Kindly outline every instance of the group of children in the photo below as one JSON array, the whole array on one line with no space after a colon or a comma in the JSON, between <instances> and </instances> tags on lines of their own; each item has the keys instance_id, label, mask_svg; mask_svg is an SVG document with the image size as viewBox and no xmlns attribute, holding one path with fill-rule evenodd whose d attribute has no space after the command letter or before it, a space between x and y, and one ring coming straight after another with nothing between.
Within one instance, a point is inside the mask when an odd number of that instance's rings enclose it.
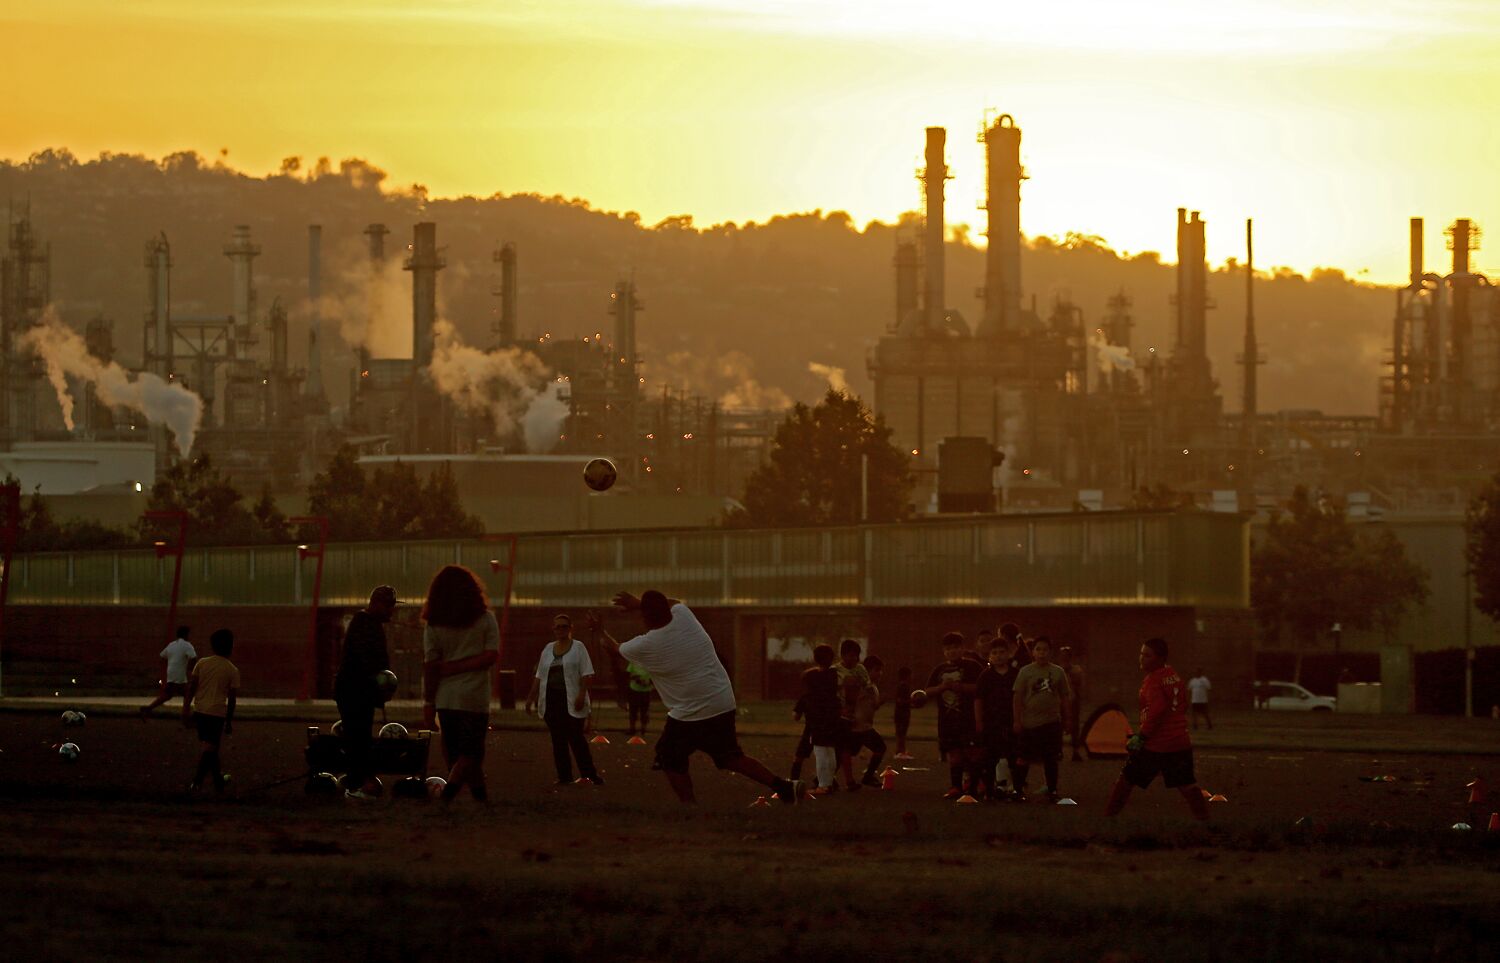
<instances>
[{"instance_id":1,"label":"group of children","mask_svg":"<svg viewBox=\"0 0 1500 963\"><path fill-rule=\"evenodd\" d=\"M220 757L223 736L231 734L240 681L240 672L230 659L233 651L234 633L226 628L217 629L209 638L212 655L199 659L190 641L190 628L183 626L177 629L177 637L162 650L163 672L156 700L138 710L142 721L146 721L155 709L177 694L183 698L182 720L185 726L196 731L201 750L189 788L195 791L208 782L220 795L224 792L226 780Z\"/></svg>"},{"instance_id":2,"label":"group of children","mask_svg":"<svg viewBox=\"0 0 1500 963\"><path fill-rule=\"evenodd\" d=\"M1046 781L1042 791L1052 802L1059 798L1059 767L1065 730L1073 732L1077 759L1076 709L1081 668L1053 663L1051 644L1045 636L1025 640L1016 624L1006 623L997 634L980 632L979 651L970 650L962 633L950 632L942 638L943 661L933 668L924 689L913 690L911 669L898 669L893 702L898 761L910 759L905 746L911 711L932 701L937 709L938 751L949 767L950 785L944 799L1024 800L1031 765L1042 765ZM805 724L791 766L791 778L798 779L809 756L815 762L816 796L841 791L837 777L841 772L846 792L882 785L877 775L887 749L873 722L875 710L883 704L879 688L884 662L874 654L862 660L859 641L844 639L836 657L832 645L820 644L813 651L815 665L803 673L803 691L792 713ZM853 761L867 748L871 755L861 780L855 781Z\"/></svg>"}]
</instances>

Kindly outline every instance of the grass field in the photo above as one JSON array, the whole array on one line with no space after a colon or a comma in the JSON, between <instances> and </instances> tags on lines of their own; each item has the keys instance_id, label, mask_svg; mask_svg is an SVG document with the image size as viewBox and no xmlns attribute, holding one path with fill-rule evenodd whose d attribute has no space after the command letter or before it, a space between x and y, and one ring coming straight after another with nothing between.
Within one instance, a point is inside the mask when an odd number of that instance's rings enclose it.
<instances>
[{"instance_id":1,"label":"grass field","mask_svg":"<svg viewBox=\"0 0 1500 963\"><path fill-rule=\"evenodd\" d=\"M844 794L791 808L749 809L759 787L695 762L701 805L689 810L673 802L646 749L615 742L597 749L607 787L554 787L546 736L534 731L495 731L489 742L492 803L444 805L388 799L361 806L303 796L300 775L305 726L299 721L245 718L224 751L236 791L226 800L184 798L196 750L192 736L165 716L149 724L95 712L84 729L63 729L53 712L0 715L0 854L0 924L16 958L62 959L246 957L569 960L888 958L922 952L934 959L1389 959L1494 960L1500 950L1500 834L1448 828L1471 815L1463 786L1478 773L1500 778L1500 758L1484 755L1309 750L1307 724L1290 724L1289 749L1233 749L1227 725L1198 751L1200 784L1227 796L1208 828L1191 823L1174 792L1138 792L1125 816L1107 822L1098 813L1118 762L1063 763L1063 791L1081 805L955 806L937 799L946 782L930 742L918 742L895 791ZM793 742L769 717L745 749L783 770ZM84 748L77 764L63 763L52 747L66 736ZM1476 736L1457 721L1429 720L1427 729L1452 727L1451 746ZM1279 723L1246 741L1275 738Z\"/></svg>"}]
</instances>

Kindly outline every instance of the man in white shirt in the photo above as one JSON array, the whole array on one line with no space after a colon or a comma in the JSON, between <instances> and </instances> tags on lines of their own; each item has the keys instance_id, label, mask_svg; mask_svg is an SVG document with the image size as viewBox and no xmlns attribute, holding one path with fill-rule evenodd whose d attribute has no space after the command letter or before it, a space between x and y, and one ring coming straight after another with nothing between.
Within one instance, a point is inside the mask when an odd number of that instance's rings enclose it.
<instances>
[{"instance_id":1,"label":"man in white shirt","mask_svg":"<svg viewBox=\"0 0 1500 963\"><path fill-rule=\"evenodd\" d=\"M603 631L598 616L590 614L588 624L595 639L601 639L629 662L648 671L669 716L656 745L656 760L682 803L696 802L688 764L693 752L708 753L718 768L737 772L776 791L782 803L795 804L804 792L802 782L779 778L758 760L743 754L735 730L737 707L731 682L706 631L686 605L652 589L638 598L627 592L617 593L613 603L623 610L639 612L646 632L622 644Z\"/></svg>"},{"instance_id":2,"label":"man in white shirt","mask_svg":"<svg viewBox=\"0 0 1500 963\"><path fill-rule=\"evenodd\" d=\"M1192 678L1186 683L1190 696L1190 718L1193 730L1197 730L1197 720L1201 716L1207 724L1207 728L1211 731L1213 727L1209 710L1209 695L1211 688L1211 683L1201 667L1196 669Z\"/></svg>"},{"instance_id":3,"label":"man in white shirt","mask_svg":"<svg viewBox=\"0 0 1500 963\"><path fill-rule=\"evenodd\" d=\"M196 651L189 641L190 631L189 626L178 626L176 638L159 653L163 665L158 694L154 701L138 710L142 721L146 721L155 709L175 696L185 695L190 672L197 661Z\"/></svg>"}]
</instances>

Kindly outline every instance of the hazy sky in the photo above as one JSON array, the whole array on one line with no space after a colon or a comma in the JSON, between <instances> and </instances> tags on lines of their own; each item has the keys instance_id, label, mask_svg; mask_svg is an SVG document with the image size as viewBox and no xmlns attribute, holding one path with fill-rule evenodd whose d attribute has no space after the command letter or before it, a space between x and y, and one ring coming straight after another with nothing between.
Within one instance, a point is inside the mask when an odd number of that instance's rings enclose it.
<instances>
[{"instance_id":1,"label":"hazy sky","mask_svg":"<svg viewBox=\"0 0 1500 963\"><path fill-rule=\"evenodd\" d=\"M229 163L254 174L275 170L284 156L362 157L439 195L535 192L581 197L604 209L639 211L647 221L685 212L702 224L820 208L887 220L919 204L916 179L925 125L949 127L950 219L981 229L982 152L975 139L987 107L1012 114L1024 132L1023 228L1027 234L1087 231L1122 249L1173 252L1175 207L1203 210L1212 262L1240 252L1243 217L1256 217L1258 265L1334 265L1387 282L1405 275L1406 217L1427 216L1429 266L1443 258L1441 227L1463 215L1500 227L1500 3L1493 0L1078 0L1048 4L1002 0L421 0L9 0L0 6L6 110L0 120L0 155L18 159L44 147L148 153L229 148ZM1500 256L1481 250L1477 264L1500 268Z\"/></svg>"}]
</instances>

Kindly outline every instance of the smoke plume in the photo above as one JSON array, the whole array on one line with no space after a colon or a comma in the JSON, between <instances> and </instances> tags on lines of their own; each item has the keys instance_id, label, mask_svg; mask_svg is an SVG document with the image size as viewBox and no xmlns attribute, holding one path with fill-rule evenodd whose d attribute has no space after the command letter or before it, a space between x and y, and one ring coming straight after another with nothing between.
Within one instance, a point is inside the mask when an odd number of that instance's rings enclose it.
<instances>
[{"instance_id":1,"label":"smoke plume","mask_svg":"<svg viewBox=\"0 0 1500 963\"><path fill-rule=\"evenodd\" d=\"M1098 368L1105 373L1120 371L1131 371L1135 369L1136 364L1127 347L1109 343L1102 331L1096 330L1088 342L1094 351Z\"/></svg>"},{"instance_id":2,"label":"smoke plume","mask_svg":"<svg viewBox=\"0 0 1500 963\"><path fill-rule=\"evenodd\" d=\"M845 394L850 394L845 368L814 362L810 362L807 369L813 374L826 379L830 389L838 393Z\"/></svg>"},{"instance_id":3,"label":"smoke plume","mask_svg":"<svg viewBox=\"0 0 1500 963\"><path fill-rule=\"evenodd\" d=\"M649 362L643 367L648 383L663 383L715 400L726 409L762 409L779 410L792 406L791 398L779 388L762 384L754 375L754 362L748 354L734 349L716 357L708 357L689 351L678 351L668 354L658 366Z\"/></svg>"},{"instance_id":4,"label":"smoke plume","mask_svg":"<svg viewBox=\"0 0 1500 963\"><path fill-rule=\"evenodd\" d=\"M403 270L401 258L392 256L377 264L357 253L352 246L339 252L340 264L331 271L332 281L327 292L319 299L318 310L325 323L336 322L341 339L352 348L364 348L372 358L410 358L413 346L411 277Z\"/></svg>"},{"instance_id":5,"label":"smoke plume","mask_svg":"<svg viewBox=\"0 0 1500 963\"><path fill-rule=\"evenodd\" d=\"M184 456L190 452L202 421L203 401L197 394L177 383L167 381L152 373L144 372L133 376L115 362L103 362L89 353L82 337L63 322L49 307L40 323L19 338L17 346L33 351L44 363L48 380L55 391L67 430L74 429L74 402L68 384L68 377L94 384L100 400L110 406L126 407L141 413L150 423L165 425L175 438L179 450Z\"/></svg>"},{"instance_id":6,"label":"smoke plume","mask_svg":"<svg viewBox=\"0 0 1500 963\"><path fill-rule=\"evenodd\" d=\"M486 352L463 343L451 322L440 320L434 324L434 352L428 372L437 390L466 411L489 414L497 434L505 434L513 430L541 392L541 386L550 375L543 362L531 353L515 347Z\"/></svg>"},{"instance_id":7,"label":"smoke plume","mask_svg":"<svg viewBox=\"0 0 1500 963\"><path fill-rule=\"evenodd\" d=\"M547 385L532 400L522 417L522 424L528 451L535 454L544 454L549 452L557 445L565 422L570 412L569 385L566 379L558 378Z\"/></svg>"}]
</instances>

